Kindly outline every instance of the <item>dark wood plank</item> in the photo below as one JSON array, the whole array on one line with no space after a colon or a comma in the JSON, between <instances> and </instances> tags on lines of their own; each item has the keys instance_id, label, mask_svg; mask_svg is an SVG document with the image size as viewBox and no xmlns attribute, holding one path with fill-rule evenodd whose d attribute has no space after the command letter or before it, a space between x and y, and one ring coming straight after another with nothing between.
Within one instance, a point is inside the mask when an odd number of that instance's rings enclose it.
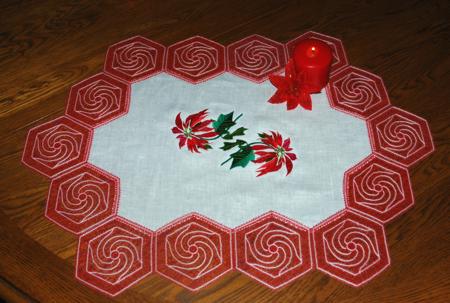
<instances>
[{"instance_id":1,"label":"dark wood plank","mask_svg":"<svg viewBox=\"0 0 450 303\"><path fill-rule=\"evenodd\" d=\"M283 43L310 29L343 39L351 64L371 71L383 77L393 104L423 117L429 121L436 149L433 154L410 170L416 201L415 207L387 226L389 248L392 260L391 267L366 286L359 288L349 287L319 272L311 273L279 291L273 292L244 275L233 272L199 292L192 293L157 275L152 275L113 300L119 302L388 302L448 302L450 298L449 196L450 192L450 109L448 105L450 93L450 55L449 2L445 1L311 1L307 3L296 1L118 1L113 5L98 1L0 1L0 147L0 275L7 284L0 284L0 296L19 303L21 296L15 297L11 289L16 289L30 299L45 302L104 302L112 300L81 285L73 277L76 238L43 218L48 180L22 166L20 160L26 134L29 128L62 114L70 86L102 69L107 46L138 33L167 45L198 33L226 45L250 34L258 33Z\"/></svg>"},{"instance_id":2,"label":"dark wood plank","mask_svg":"<svg viewBox=\"0 0 450 303\"><path fill-rule=\"evenodd\" d=\"M38 302L31 298L21 290L17 288L6 280L2 278L0 278L0 302L6 302L27 303Z\"/></svg>"}]
</instances>

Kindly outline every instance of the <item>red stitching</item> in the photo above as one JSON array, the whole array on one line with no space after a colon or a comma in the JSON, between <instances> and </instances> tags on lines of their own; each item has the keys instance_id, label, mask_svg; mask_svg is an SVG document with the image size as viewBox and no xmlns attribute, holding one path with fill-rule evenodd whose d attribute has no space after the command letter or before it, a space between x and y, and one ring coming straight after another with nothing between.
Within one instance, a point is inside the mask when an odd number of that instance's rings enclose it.
<instances>
[{"instance_id":1,"label":"red stitching","mask_svg":"<svg viewBox=\"0 0 450 303\"><path fill-rule=\"evenodd\" d=\"M65 115L74 120L90 128L95 128L99 127L128 114L130 106L131 93L131 89L130 85L123 81L117 78L104 73L98 73L78 83L73 85L70 90L69 97L65 112ZM81 84L87 84L88 87L90 83L85 83L90 80L97 79L98 77L100 81L104 78L117 82L117 84L121 85L125 95L123 99L124 103L123 109L118 109L116 113L111 113L104 115L106 116L111 115L111 117L106 118L100 118L99 121L89 121L89 118L84 117L79 114L74 108L76 105L77 97L79 91L87 86L80 87ZM118 100L119 103L122 100Z\"/></svg>"},{"instance_id":2,"label":"red stitching","mask_svg":"<svg viewBox=\"0 0 450 303\"><path fill-rule=\"evenodd\" d=\"M195 36L190 38L183 40L171 45L167 48L166 63L166 73L186 81L192 84L198 84L204 82L220 75L224 73L226 69L226 50L224 46L220 44L209 39L205 38L201 36ZM172 52L176 53L176 49L180 44L192 41L194 43L199 41L204 45L208 43L211 48L215 48L218 53L216 58L217 62L215 67L209 71L200 76L189 75L185 72L179 72L173 65L176 63L171 61L177 59L173 57Z\"/></svg>"},{"instance_id":3,"label":"red stitching","mask_svg":"<svg viewBox=\"0 0 450 303\"><path fill-rule=\"evenodd\" d=\"M275 41L264 37L260 35L253 35L232 43L227 46L227 60L228 58L227 67L229 72L240 77L256 83L260 83L266 81L268 78L269 74L277 74L282 72L287 61L285 52L284 45ZM246 57L247 58L235 59L237 50L241 45L245 46L259 41L261 47L264 43L267 48L249 47L251 48ZM259 74L255 74L250 71L252 68L257 69L263 68L267 70ZM242 60L253 61L247 62L249 70L244 69L244 66L238 67L237 65L239 62L246 63ZM262 67L261 64L266 63L275 63L275 65L271 67L266 66ZM267 47L275 48L276 54L272 52ZM259 51L258 57L254 58L253 52L256 52ZM273 56L276 56L277 62L273 62ZM261 60L262 57L266 58L268 60ZM266 69L270 67L270 69Z\"/></svg>"},{"instance_id":4,"label":"red stitching","mask_svg":"<svg viewBox=\"0 0 450 303\"><path fill-rule=\"evenodd\" d=\"M166 47L154 41L141 36L135 36L128 39L119 42L112 45L108 48L104 65L104 72L123 81L126 81L130 83L141 81L158 74L165 70ZM140 43L146 45L150 49L154 49L157 53L156 57L153 61L154 67L140 72L136 75L130 75L123 71L117 70L117 67L114 67L113 64L114 57L118 48L127 46L133 43ZM134 55L141 60L147 56L141 51ZM133 60L133 57L128 59Z\"/></svg>"}]
</instances>

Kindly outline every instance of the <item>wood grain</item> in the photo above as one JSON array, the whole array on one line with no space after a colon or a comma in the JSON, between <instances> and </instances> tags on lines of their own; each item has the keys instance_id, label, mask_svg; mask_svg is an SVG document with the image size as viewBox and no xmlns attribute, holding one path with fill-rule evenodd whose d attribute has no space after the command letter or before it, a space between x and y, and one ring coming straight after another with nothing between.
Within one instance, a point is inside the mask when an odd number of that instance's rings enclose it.
<instances>
[{"instance_id":1,"label":"wood grain","mask_svg":"<svg viewBox=\"0 0 450 303\"><path fill-rule=\"evenodd\" d=\"M308 3L297 1L117 1L113 2L97 1L4 1L0 3L0 298L12 302L196 302L200 303L215 302L450 302L450 226L449 222L450 190L450 88L450 56L449 1L312 1ZM351 64L376 73L383 78L393 104L429 120L436 149L432 155L410 169L416 203L415 207L387 226L388 241L392 265L373 281L361 288L353 288L316 271L275 293L236 271L198 292L190 292L157 275L150 276L131 289L112 299L91 290L76 281L74 275L76 237L64 231L44 218L44 205L49 184L48 180L21 165L20 160L26 134L29 128L62 114L70 86L102 69L107 46L138 33L166 45L200 33L225 45L255 32L284 43L309 29L342 38Z\"/></svg>"}]
</instances>

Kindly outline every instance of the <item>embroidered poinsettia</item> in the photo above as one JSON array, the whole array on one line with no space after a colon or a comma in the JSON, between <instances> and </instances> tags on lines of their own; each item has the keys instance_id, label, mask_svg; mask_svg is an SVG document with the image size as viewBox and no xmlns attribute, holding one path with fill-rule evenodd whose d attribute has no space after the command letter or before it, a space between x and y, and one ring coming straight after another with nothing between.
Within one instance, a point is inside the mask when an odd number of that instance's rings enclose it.
<instances>
[{"instance_id":1,"label":"embroidered poinsettia","mask_svg":"<svg viewBox=\"0 0 450 303\"><path fill-rule=\"evenodd\" d=\"M287 109L290 110L294 109L298 106L300 106L307 110L312 110L312 103L310 94L316 92L306 85L302 79L302 75L297 73L295 69L294 63L291 58L286 65L285 70L285 76L275 75L270 75L269 78L270 82L277 88L277 90L268 102L274 104L278 104L282 103L287 102Z\"/></svg>"},{"instance_id":2,"label":"embroidered poinsettia","mask_svg":"<svg viewBox=\"0 0 450 303\"><path fill-rule=\"evenodd\" d=\"M175 123L176 126L171 129L174 134L178 134L177 137L179 140L179 147L181 148L186 145L189 151L199 153L199 149L206 150L212 148L208 143L208 139L218 136L214 129L210 125L213 120L211 119L205 120L208 115L207 108L195 114L189 115L184 122L183 120L182 122L181 113L176 116Z\"/></svg>"},{"instance_id":3,"label":"embroidered poinsettia","mask_svg":"<svg viewBox=\"0 0 450 303\"><path fill-rule=\"evenodd\" d=\"M199 153L199 149L207 150L212 148L209 143L219 139L223 140L223 146L219 148L224 151L235 150L221 165L223 165L231 161L230 169L238 167L244 168L250 163L263 164L257 169L258 177L281 169L284 164L287 170L287 175L293 170L293 161L297 158L295 154L291 152L290 139L283 140L282 136L277 132L265 133L259 134L260 140L258 141L249 143L245 140L241 139L245 134L247 128L242 127L232 130L236 123L242 116L241 114L234 118L234 113L220 114L216 120L206 119L208 114L206 109L195 114L189 115L183 123L180 112L176 117L175 122L176 126L172 128L172 132L178 136L180 149L186 145L190 151Z\"/></svg>"},{"instance_id":4,"label":"embroidered poinsettia","mask_svg":"<svg viewBox=\"0 0 450 303\"><path fill-rule=\"evenodd\" d=\"M289 175L293 168L293 163L297 158L295 154L290 151L292 151L290 138L283 140L282 136L277 132L271 131L271 134L264 133L260 134L262 144L253 145L252 148L258 157L253 162L263 164L257 169L258 175L256 176L261 176L271 172L279 171L283 166L286 166L287 174L285 175Z\"/></svg>"}]
</instances>

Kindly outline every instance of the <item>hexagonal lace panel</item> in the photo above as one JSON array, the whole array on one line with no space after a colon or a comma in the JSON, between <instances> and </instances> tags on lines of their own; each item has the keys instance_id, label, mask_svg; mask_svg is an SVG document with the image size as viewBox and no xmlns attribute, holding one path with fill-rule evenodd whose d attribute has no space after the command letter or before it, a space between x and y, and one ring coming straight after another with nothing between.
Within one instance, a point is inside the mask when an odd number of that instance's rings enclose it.
<instances>
[{"instance_id":1,"label":"hexagonal lace panel","mask_svg":"<svg viewBox=\"0 0 450 303\"><path fill-rule=\"evenodd\" d=\"M168 73L185 80L194 83L198 83L202 81L205 81L225 71L225 48L221 45L208 39L198 36L196 36L174 44L168 47L167 52L167 59L166 68Z\"/></svg>"},{"instance_id":2,"label":"hexagonal lace panel","mask_svg":"<svg viewBox=\"0 0 450 303\"><path fill-rule=\"evenodd\" d=\"M119 179L89 164L85 164L58 177L53 180L50 187L47 203L46 215L50 219L61 226L75 233L80 233L91 227L116 214L119 195Z\"/></svg>"},{"instance_id":3,"label":"hexagonal lace panel","mask_svg":"<svg viewBox=\"0 0 450 303\"><path fill-rule=\"evenodd\" d=\"M28 134L23 154L22 161L26 165L47 176L52 177L72 167L83 163L87 160L92 136L92 131L89 129L66 117L61 117L40 125L30 130Z\"/></svg>"},{"instance_id":4,"label":"hexagonal lace panel","mask_svg":"<svg viewBox=\"0 0 450 303\"><path fill-rule=\"evenodd\" d=\"M368 121L369 125L369 129L373 138L373 148L377 153L406 166L410 166L431 153L434 149L430 131L427 122L423 119L398 108L392 107L382 112Z\"/></svg>"},{"instance_id":5,"label":"hexagonal lace panel","mask_svg":"<svg viewBox=\"0 0 450 303\"><path fill-rule=\"evenodd\" d=\"M143 278L152 271L152 256L151 252L152 238L151 232L121 218L115 218L81 236L79 240L76 277L86 284L110 295L116 295L125 289Z\"/></svg>"},{"instance_id":6,"label":"hexagonal lace panel","mask_svg":"<svg viewBox=\"0 0 450 303\"><path fill-rule=\"evenodd\" d=\"M71 90L66 110L66 114L83 123L92 127L100 125L119 117L128 111L129 101L129 86L125 83L118 80L103 73L100 73L73 86Z\"/></svg>"},{"instance_id":7,"label":"hexagonal lace panel","mask_svg":"<svg viewBox=\"0 0 450 303\"><path fill-rule=\"evenodd\" d=\"M97 129L89 161L121 178L121 195L119 214L152 229L156 229L189 212L196 211L229 227L235 227L269 210L276 211L309 226L316 224L344 207L343 180L344 172L368 156L371 152L367 129L364 121L331 108L325 94L314 95L314 108L311 112L301 110L286 112L285 108L272 105L266 102L274 91L274 87L268 82L257 84L227 73L203 83L195 85L168 75L160 74L133 85L130 110L126 116ZM294 171L286 178L284 171L257 178L254 170L238 168L232 170L220 165L227 158L219 144L214 144L214 149L197 155L179 148L177 140L170 130L175 124L175 118L178 113L194 113L208 107L212 117L233 111L237 114L244 113L239 122L248 129L249 135L243 138L249 141L257 139L257 132L275 130L291 138L291 144L299 159L294 162ZM164 207L159 204L151 201L164 201Z\"/></svg>"},{"instance_id":8,"label":"hexagonal lace panel","mask_svg":"<svg viewBox=\"0 0 450 303\"><path fill-rule=\"evenodd\" d=\"M262 283L274 289L284 286L296 278L304 274L312 268L312 257L310 243L309 229L282 216L274 212L270 212L242 226L236 228L235 244L236 250L237 268L246 274L256 279Z\"/></svg>"},{"instance_id":9,"label":"hexagonal lace panel","mask_svg":"<svg viewBox=\"0 0 450 303\"><path fill-rule=\"evenodd\" d=\"M230 270L232 265L231 236L231 230L197 214L191 214L177 220L158 231L156 248L157 254L156 265L157 263L157 272L174 281L190 289L194 290L204 286L210 283Z\"/></svg>"},{"instance_id":10,"label":"hexagonal lace panel","mask_svg":"<svg viewBox=\"0 0 450 303\"><path fill-rule=\"evenodd\" d=\"M152 75L162 71L165 52L165 47L158 43L140 36L136 36L111 46L108 50L104 69L108 73L129 82L133 82L144 79Z\"/></svg>"},{"instance_id":11,"label":"hexagonal lace panel","mask_svg":"<svg viewBox=\"0 0 450 303\"><path fill-rule=\"evenodd\" d=\"M371 156L347 172L345 178L347 207L374 217L381 221L386 222L399 215L413 205L414 201L411 188L408 171L402 167L386 161L381 158Z\"/></svg>"},{"instance_id":12,"label":"hexagonal lace panel","mask_svg":"<svg viewBox=\"0 0 450 303\"><path fill-rule=\"evenodd\" d=\"M254 35L231 44L227 47L228 63L230 72L256 82L261 82L267 79L270 74L278 72L283 69L286 62L285 50L282 44L258 35Z\"/></svg>"},{"instance_id":13,"label":"hexagonal lace panel","mask_svg":"<svg viewBox=\"0 0 450 303\"><path fill-rule=\"evenodd\" d=\"M316 252L316 262L317 268L351 285L358 286L366 282L378 274L391 263L388 255L385 232L382 225L347 210L333 216L314 228L314 240Z\"/></svg>"},{"instance_id":14,"label":"hexagonal lace panel","mask_svg":"<svg viewBox=\"0 0 450 303\"><path fill-rule=\"evenodd\" d=\"M335 108L363 118L367 118L381 109L389 105L389 99L384 84L380 77L352 66L348 66L331 76L329 83L328 89L330 101L333 107Z\"/></svg>"}]
</instances>

